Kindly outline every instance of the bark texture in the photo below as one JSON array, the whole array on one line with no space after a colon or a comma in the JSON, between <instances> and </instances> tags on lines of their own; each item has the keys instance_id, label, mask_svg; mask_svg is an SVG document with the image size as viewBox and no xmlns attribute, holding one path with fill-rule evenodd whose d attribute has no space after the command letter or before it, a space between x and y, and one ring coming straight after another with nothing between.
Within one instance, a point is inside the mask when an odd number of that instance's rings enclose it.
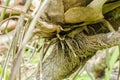
<instances>
[{"instance_id":1,"label":"bark texture","mask_svg":"<svg viewBox=\"0 0 120 80\"><path fill-rule=\"evenodd\" d=\"M49 49L53 49L49 52L50 54L43 62L43 80L61 80L69 76L73 73L80 67L84 66L84 65L88 59L90 59L94 54L95 56L96 51L102 49L114 46L119 44L120 42L120 32L118 31L114 32L110 32L108 33L109 30L107 29L102 29L100 22L99 24L94 25L90 25L88 28L89 33L87 33L87 35L85 30L80 31L78 30L82 28L75 28L72 30L65 32L64 31L59 34L60 36L61 37L54 36L55 42L50 45ZM66 25L64 21L64 13L70 8L78 6L85 6L93 0L51 0L51 1L48 7L43 14L44 15L40 18L44 21L62 26L62 28L68 27L72 27L77 24L68 24ZM107 20L111 22L111 23L117 31L119 24L120 21L118 13L120 10L120 8L118 8L104 15ZM114 15L115 13L117 16L117 17ZM92 32L94 31L95 33ZM110 1L112 0L108 0ZM60 39L61 38L63 39Z\"/></svg>"},{"instance_id":2,"label":"bark texture","mask_svg":"<svg viewBox=\"0 0 120 80\"><path fill-rule=\"evenodd\" d=\"M83 66L89 58L90 59L94 54L95 56L96 51L102 49L103 49L117 45L120 43L120 33L118 32L114 32L116 33L101 34L92 36L88 36L84 35L81 33L77 35L73 38L66 37L65 40L62 41L58 40L57 41L54 45L52 50L50 54L43 64L43 80L61 80L66 77L67 77L71 74L75 72L78 68ZM73 53L71 48L70 50L70 45L71 45L73 49L75 54L76 54L76 57ZM61 48L64 47L63 49Z\"/></svg>"}]
</instances>

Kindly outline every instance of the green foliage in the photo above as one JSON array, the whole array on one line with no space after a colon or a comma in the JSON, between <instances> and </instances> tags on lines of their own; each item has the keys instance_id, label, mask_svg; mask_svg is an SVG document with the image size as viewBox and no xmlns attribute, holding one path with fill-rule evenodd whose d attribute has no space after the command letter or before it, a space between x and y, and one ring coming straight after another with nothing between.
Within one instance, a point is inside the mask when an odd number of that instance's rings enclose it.
<instances>
[{"instance_id":1,"label":"green foliage","mask_svg":"<svg viewBox=\"0 0 120 80\"><path fill-rule=\"evenodd\" d=\"M5 80L9 80L9 72L10 71L6 70L6 74L4 74L5 78ZM1 78L1 74L3 69L4 68L0 67L0 76ZM2 77L4 78L3 75Z\"/></svg>"},{"instance_id":2,"label":"green foliage","mask_svg":"<svg viewBox=\"0 0 120 80\"><path fill-rule=\"evenodd\" d=\"M37 52L31 60L31 64L34 64L38 62L39 61L39 57L40 57L38 53Z\"/></svg>"},{"instance_id":3,"label":"green foliage","mask_svg":"<svg viewBox=\"0 0 120 80\"><path fill-rule=\"evenodd\" d=\"M111 57L109 56L110 57L106 56L107 59L108 57L107 62L107 67L105 76L105 80L110 80L110 76L111 74L115 63L118 58L119 54L119 48L117 47ZM108 52L108 50L106 54L110 54ZM108 60L109 60L109 61L108 62Z\"/></svg>"},{"instance_id":4,"label":"green foliage","mask_svg":"<svg viewBox=\"0 0 120 80\"><path fill-rule=\"evenodd\" d=\"M114 65L118 58L119 54L119 47L116 47L115 51L112 53L112 56L109 52L109 49L106 49L106 64L107 66L105 74L105 79L103 80L110 80L110 76L112 73ZM93 76L89 77L91 76L87 73L84 74L79 75L73 80L95 80L90 78L92 77L95 78ZM116 75L116 77L117 77L117 76Z\"/></svg>"},{"instance_id":5,"label":"green foliage","mask_svg":"<svg viewBox=\"0 0 120 80\"><path fill-rule=\"evenodd\" d=\"M91 80L90 76L87 74L81 74L83 75L79 75L73 80Z\"/></svg>"},{"instance_id":6,"label":"green foliage","mask_svg":"<svg viewBox=\"0 0 120 80\"><path fill-rule=\"evenodd\" d=\"M1 14L1 19L4 19L6 11L7 8L4 8ZM8 6L10 2L10 0L6 0L4 6Z\"/></svg>"},{"instance_id":7,"label":"green foliage","mask_svg":"<svg viewBox=\"0 0 120 80\"><path fill-rule=\"evenodd\" d=\"M44 41L43 43L43 39L41 39L37 42L40 43L38 45L40 46L36 47L38 48L34 47L35 41L31 42L31 44L26 46L26 47L24 51L25 51L25 55L28 59L28 56L31 64L36 64L39 60L40 54L39 53L39 49L40 51L42 44L43 46ZM34 51L34 49L35 49L35 50ZM31 55L31 53L32 53L32 54Z\"/></svg>"}]
</instances>

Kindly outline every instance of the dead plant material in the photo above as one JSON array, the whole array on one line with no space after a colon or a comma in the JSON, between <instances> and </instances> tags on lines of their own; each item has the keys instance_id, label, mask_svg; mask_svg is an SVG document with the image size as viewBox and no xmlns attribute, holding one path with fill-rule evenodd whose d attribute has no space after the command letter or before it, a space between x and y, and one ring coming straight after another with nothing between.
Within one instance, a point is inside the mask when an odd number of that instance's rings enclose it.
<instances>
[{"instance_id":1,"label":"dead plant material","mask_svg":"<svg viewBox=\"0 0 120 80\"><path fill-rule=\"evenodd\" d=\"M2 32L7 31L8 32L14 30L16 26L17 22L18 21L12 20L8 20L10 21L7 21L0 26L0 31Z\"/></svg>"},{"instance_id":2,"label":"dead plant material","mask_svg":"<svg viewBox=\"0 0 120 80\"><path fill-rule=\"evenodd\" d=\"M5 53L8 49L9 48L5 47L5 45L0 45L0 56L1 54L1 53Z\"/></svg>"}]
</instances>

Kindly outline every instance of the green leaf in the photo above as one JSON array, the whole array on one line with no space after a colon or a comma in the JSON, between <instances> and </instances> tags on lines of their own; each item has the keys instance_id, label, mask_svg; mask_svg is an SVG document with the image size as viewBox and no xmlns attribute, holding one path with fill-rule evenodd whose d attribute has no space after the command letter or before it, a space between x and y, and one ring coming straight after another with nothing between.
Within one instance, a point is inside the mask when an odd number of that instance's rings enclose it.
<instances>
[{"instance_id":1,"label":"green leaf","mask_svg":"<svg viewBox=\"0 0 120 80\"><path fill-rule=\"evenodd\" d=\"M111 57L109 61L109 65L107 70L106 71L105 80L110 80L110 74L111 74L115 63L118 58L119 54L119 48L117 46ZM106 55L106 57L107 57L107 56Z\"/></svg>"},{"instance_id":2,"label":"green leaf","mask_svg":"<svg viewBox=\"0 0 120 80\"><path fill-rule=\"evenodd\" d=\"M81 74L83 75L79 75L73 80L91 80L91 79L88 74Z\"/></svg>"},{"instance_id":3,"label":"green leaf","mask_svg":"<svg viewBox=\"0 0 120 80\"><path fill-rule=\"evenodd\" d=\"M4 8L1 14L1 20L3 20L5 16L6 10L8 8ZM10 0L6 0L4 6L8 6L10 2Z\"/></svg>"}]
</instances>

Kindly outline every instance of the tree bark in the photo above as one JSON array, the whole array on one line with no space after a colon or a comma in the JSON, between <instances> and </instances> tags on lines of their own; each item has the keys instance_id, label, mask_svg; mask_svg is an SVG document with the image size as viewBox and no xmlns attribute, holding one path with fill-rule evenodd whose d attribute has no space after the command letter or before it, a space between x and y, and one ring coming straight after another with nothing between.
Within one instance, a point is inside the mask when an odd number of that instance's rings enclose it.
<instances>
[{"instance_id":1,"label":"tree bark","mask_svg":"<svg viewBox=\"0 0 120 80\"><path fill-rule=\"evenodd\" d=\"M120 42L120 33L118 32L113 32L115 33L101 34L92 36L88 36L84 35L81 33L75 36L75 38L69 38L69 37L64 40L65 41L59 41L59 40L55 43L54 44L52 51L51 53L50 51L50 57L49 55L45 61L44 60L43 67L43 80L60 80L68 76L76 71L79 67L84 65L84 63L94 55L95 55L96 51L99 50L107 48L118 45ZM77 56L74 56L74 55L67 45L66 46L67 42L66 44L67 41L70 45L72 45L74 51ZM61 42L63 43L64 49L63 51Z\"/></svg>"}]
</instances>

